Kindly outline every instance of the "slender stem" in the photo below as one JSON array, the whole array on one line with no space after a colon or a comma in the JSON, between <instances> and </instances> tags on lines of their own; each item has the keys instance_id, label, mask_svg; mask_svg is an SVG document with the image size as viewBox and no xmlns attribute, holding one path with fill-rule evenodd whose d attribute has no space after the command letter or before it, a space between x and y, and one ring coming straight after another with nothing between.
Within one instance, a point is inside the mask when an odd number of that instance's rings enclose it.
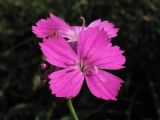
<instances>
[{"instance_id":1,"label":"slender stem","mask_svg":"<svg viewBox=\"0 0 160 120\"><path fill-rule=\"evenodd\" d=\"M68 99L67 102L68 107L74 119L75 120L79 120L73 106L72 101L71 99Z\"/></svg>"}]
</instances>

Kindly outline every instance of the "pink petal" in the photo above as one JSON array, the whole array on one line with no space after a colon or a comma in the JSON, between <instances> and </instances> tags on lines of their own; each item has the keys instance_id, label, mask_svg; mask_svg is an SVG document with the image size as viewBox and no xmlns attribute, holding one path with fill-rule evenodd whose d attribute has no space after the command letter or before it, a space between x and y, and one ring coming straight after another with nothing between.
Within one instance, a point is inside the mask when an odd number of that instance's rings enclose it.
<instances>
[{"instance_id":1,"label":"pink petal","mask_svg":"<svg viewBox=\"0 0 160 120\"><path fill-rule=\"evenodd\" d=\"M117 46L113 46L110 44L109 43L108 47L107 47L103 50L97 55L92 56L87 62L88 66L89 65L97 66L100 69L108 69L115 70L120 69L125 67L123 66L125 62L126 58L125 60L125 56L122 55L124 51L123 50L119 50L121 49Z\"/></svg>"},{"instance_id":2,"label":"pink petal","mask_svg":"<svg viewBox=\"0 0 160 120\"><path fill-rule=\"evenodd\" d=\"M107 21L102 21L104 22L100 22L102 23L99 25L101 30L102 29L103 29L108 33L109 37L109 38L113 38L117 36L117 32L119 31L119 28L115 28L113 23L111 23Z\"/></svg>"},{"instance_id":3,"label":"pink petal","mask_svg":"<svg viewBox=\"0 0 160 120\"><path fill-rule=\"evenodd\" d=\"M98 19L94 21L89 24L88 27L95 27L99 26L100 22L101 24L101 19Z\"/></svg>"},{"instance_id":4,"label":"pink petal","mask_svg":"<svg viewBox=\"0 0 160 120\"><path fill-rule=\"evenodd\" d=\"M69 27L67 28L71 27L62 19L58 17L51 13L50 12L50 17L53 21L54 22L59 26L63 28L64 27Z\"/></svg>"},{"instance_id":5,"label":"pink petal","mask_svg":"<svg viewBox=\"0 0 160 120\"><path fill-rule=\"evenodd\" d=\"M71 68L67 68L56 72L51 73L49 76L49 78L52 80L48 83L50 84L50 88L52 92L52 94L55 94L57 98L58 97L62 97L71 98L77 96L78 92L79 93L82 86L84 80L84 76L82 74L78 69Z\"/></svg>"},{"instance_id":6,"label":"pink petal","mask_svg":"<svg viewBox=\"0 0 160 120\"><path fill-rule=\"evenodd\" d=\"M93 27L95 28L89 28L86 30L82 30L80 33L78 43L78 54L80 57L81 58L89 58L95 55L99 55L99 53L101 53L103 49L105 49L108 45L110 41L109 40L107 35L103 30L99 30L99 28L97 27Z\"/></svg>"},{"instance_id":7,"label":"pink petal","mask_svg":"<svg viewBox=\"0 0 160 120\"><path fill-rule=\"evenodd\" d=\"M32 26L32 31L35 35L36 34L37 37L41 38L45 38L50 35L51 35L55 32L58 32L58 34L63 35L65 33L66 29L68 29L70 26L63 20L57 17L52 14L50 14L50 18L44 19L39 20L36 24L36 26Z\"/></svg>"},{"instance_id":8,"label":"pink petal","mask_svg":"<svg viewBox=\"0 0 160 120\"><path fill-rule=\"evenodd\" d=\"M117 32L119 31L119 28L115 28L114 24L109 22L110 21L101 21L101 19L97 19L99 20L96 20L91 23L90 23L88 27L99 27L100 30L104 29L104 31L108 34L109 38L109 39L113 38L117 36Z\"/></svg>"},{"instance_id":9,"label":"pink petal","mask_svg":"<svg viewBox=\"0 0 160 120\"><path fill-rule=\"evenodd\" d=\"M55 37L55 38L44 40L43 39L43 43L40 43L40 46L42 51L46 58L46 59L49 63L58 67L66 68L67 67L75 64L77 60L77 56L73 50L70 46L64 39L65 38L59 37Z\"/></svg>"},{"instance_id":10,"label":"pink petal","mask_svg":"<svg viewBox=\"0 0 160 120\"><path fill-rule=\"evenodd\" d=\"M99 72L92 75L84 77L86 78L86 80L87 84L90 90L93 95L99 98L101 98L105 100L117 100L116 97L123 81L119 78L109 73L102 70L98 70L98 71Z\"/></svg>"},{"instance_id":11,"label":"pink petal","mask_svg":"<svg viewBox=\"0 0 160 120\"><path fill-rule=\"evenodd\" d=\"M76 54L77 52L77 41L67 41L68 43L74 51Z\"/></svg>"}]
</instances>

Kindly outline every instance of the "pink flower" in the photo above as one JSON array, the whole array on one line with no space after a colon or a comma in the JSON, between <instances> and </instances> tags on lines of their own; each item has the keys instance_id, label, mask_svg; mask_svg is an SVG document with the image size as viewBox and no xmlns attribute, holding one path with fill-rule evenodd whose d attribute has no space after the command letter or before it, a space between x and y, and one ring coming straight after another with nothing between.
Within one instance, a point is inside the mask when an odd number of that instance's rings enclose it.
<instances>
[{"instance_id":1,"label":"pink flower","mask_svg":"<svg viewBox=\"0 0 160 120\"><path fill-rule=\"evenodd\" d=\"M45 56L46 61L53 65L61 68L61 70L54 72L49 75L50 82L49 82L52 93L58 97L63 97L70 98L74 97L79 93L85 78L85 80L92 94L97 97L102 99L109 100L115 100L121 85L123 82L121 79L103 70L105 69L112 70L117 70L123 68L123 64L125 63L125 57L122 55L123 51L117 46L112 46L109 40L108 36L104 30L99 30L98 26L93 28L89 28L86 30L82 29L79 35L76 52L74 51L66 40L60 36L55 37L48 40L45 39L40 45L42 51ZM108 38L108 40L105 39Z\"/></svg>"},{"instance_id":2,"label":"pink flower","mask_svg":"<svg viewBox=\"0 0 160 120\"><path fill-rule=\"evenodd\" d=\"M65 33L67 29L70 29L70 27L65 21L58 17L52 14L50 14L50 17L46 19L42 19L37 22L36 25L37 26L32 26L32 31L35 35L36 34L37 37L45 39L47 38L51 38L58 35L64 36Z\"/></svg>"},{"instance_id":3,"label":"pink flower","mask_svg":"<svg viewBox=\"0 0 160 120\"><path fill-rule=\"evenodd\" d=\"M101 21L101 19L97 19L99 20L96 20L91 23L90 23L88 27L97 27L98 26L100 30L103 29L104 29L104 31L108 34L109 38L109 39L113 38L117 36L117 31L118 33L119 28L115 28L114 24L109 22L110 21Z\"/></svg>"},{"instance_id":4,"label":"pink flower","mask_svg":"<svg viewBox=\"0 0 160 120\"><path fill-rule=\"evenodd\" d=\"M117 31L118 33L119 28L115 28L114 24L111 23L107 21L101 21L101 19L97 19L99 20L96 20L89 24L88 27L82 26L74 26L70 28L67 30L66 31L65 38L68 38L70 42L71 41L77 41L79 36L79 34L83 27L84 31L85 30L91 27L99 27L100 30L104 29L104 30L108 36L108 37L110 40L115 37L117 36Z\"/></svg>"},{"instance_id":5,"label":"pink flower","mask_svg":"<svg viewBox=\"0 0 160 120\"><path fill-rule=\"evenodd\" d=\"M46 19L42 19L37 22L36 25L37 26L32 26L32 32L38 37L44 39L48 39L53 37L59 35L67 39L68 39L69 42L77 41L79 36L79 34L82 29L82 28L86 30L87 29L91 27L99 27L100 31L103 28L107 35L108 35L109 39L113 38L117 36L117 33L119 29L114 27L114 24L110 23L107 21L101 21L101 19L96 20L91 23L90 23L88 27L82 26L71 26L65 22L65 21L58 17L52 14L50 14L50 17Z\"/></svg>"}]
</instances>

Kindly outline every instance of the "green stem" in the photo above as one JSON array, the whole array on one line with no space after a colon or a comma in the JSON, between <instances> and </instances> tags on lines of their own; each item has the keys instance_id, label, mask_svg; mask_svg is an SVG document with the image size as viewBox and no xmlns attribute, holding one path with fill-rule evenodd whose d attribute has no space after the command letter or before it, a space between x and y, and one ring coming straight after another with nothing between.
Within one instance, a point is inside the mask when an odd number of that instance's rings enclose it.
<instances>
[{"instance_id":1,"label":"green stem","mask_svg":"<svg viewBox=\"0 0 160 120\"><path fill-rule=\"evenodd\" d=\"M69 99L67 100L67 104L72 115L74 119L75 120L79 120L73 106L72 101L73 100Z\"/></svg>"}]
</instances>

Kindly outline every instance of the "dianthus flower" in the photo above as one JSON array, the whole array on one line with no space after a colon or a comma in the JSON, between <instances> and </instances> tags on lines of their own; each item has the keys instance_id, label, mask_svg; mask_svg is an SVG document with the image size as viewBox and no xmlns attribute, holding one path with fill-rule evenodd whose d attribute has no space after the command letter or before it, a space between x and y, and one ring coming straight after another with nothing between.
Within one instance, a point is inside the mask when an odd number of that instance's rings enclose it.
<instances>
[{"instance_id":1,"label":"dianthus flower","mask_svg":"<svg viewBox=\"0 0 160 120\"><path fill-rule=\"evenodd\" d=\"M80 26L71 26L62 19L52 14L49 15L51 16L46 19L42 19L37 22L35 26L32 26L32 30L35 35L40 38L45 39L49 39L55 36L60 36L67 39L70 42L77 41L79 36L79 34L83 27L83 30L85 30L91 27L97 27L101 30L104 29L104 30L108 36L108 37L110 40L115 37L117 36L118 28L115 28L114 24L109 22L110 21L103 21L100 19L94 21L87 26L84 25ZM84 22L84 17L83 20Z\"/></svg>"},{"instance_id":2,"label":"dianthus flower","mask_svg":"<svg viewBox=\"0 0 160 120\"><path fill-rule=\"evenodd\" d=\"M45 57L45 60L52 65L53 65L61 69L52 73L48 76L50 80L49 82L50 88L52 92L55 96L60 97L71 98L77 96L81 89L83 83L86 82L92 94L97 97L106 100L116 100L116 97L123 81L116 76L104 70L116 70L120 69L124 67L125 59L123 55L123 51L117 46L113 46L110 41L109 35L106 33L105 29L101 29L98 27L88 27L87 29L83 28L79 31L79 34L77 38L77 45L74 50L66 40L61 36L56 36L49 39L44 39L40 44L41 49Z\"/></svg>"}]
</instances>

